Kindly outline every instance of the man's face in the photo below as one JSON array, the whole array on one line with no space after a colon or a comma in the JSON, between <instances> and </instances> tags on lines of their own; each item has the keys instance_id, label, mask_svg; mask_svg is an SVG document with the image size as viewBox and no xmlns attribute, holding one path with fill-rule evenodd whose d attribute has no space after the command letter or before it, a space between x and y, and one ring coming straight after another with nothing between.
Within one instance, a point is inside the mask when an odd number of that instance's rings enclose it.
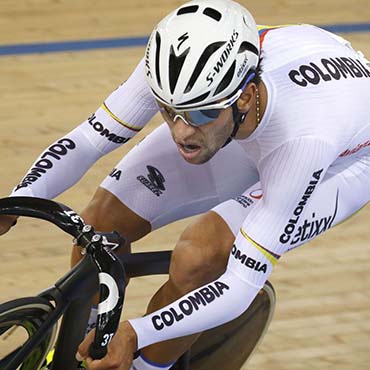
<instances>
[{"instance_id":1,"label":"man's face","mask_svg":"<svg viewBox=\"0 0 370 370\"><path fill-rule=\"evenodd\" d=\"M232 108L227 108L221 112L217 119L207 124L197 127L186 124L181 118L177 118L175 122L164 116L169 127L174 141L181 156L188 162L192 164L201 164L206 162L211 159L224 144L231 134L233 129Z\"/></svg>"}]
</instances>

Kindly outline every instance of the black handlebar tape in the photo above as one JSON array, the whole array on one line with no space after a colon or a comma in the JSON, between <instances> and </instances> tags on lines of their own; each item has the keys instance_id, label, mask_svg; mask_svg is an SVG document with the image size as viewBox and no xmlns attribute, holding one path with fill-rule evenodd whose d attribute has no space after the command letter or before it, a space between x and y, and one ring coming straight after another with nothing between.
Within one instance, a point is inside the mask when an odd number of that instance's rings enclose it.
<instances>
[{"instance_id":1,"label":"black handlebar tape","mask_svg":"<svg viewBox=\"0 0 370 370\"><path fill-rule=\"evenodd\" d=\"M102 359L107 353L107 347L103 347L95 345L95 343L92 343L89 350L89 354L92 359Z\"/></svg>"}]
</instances>

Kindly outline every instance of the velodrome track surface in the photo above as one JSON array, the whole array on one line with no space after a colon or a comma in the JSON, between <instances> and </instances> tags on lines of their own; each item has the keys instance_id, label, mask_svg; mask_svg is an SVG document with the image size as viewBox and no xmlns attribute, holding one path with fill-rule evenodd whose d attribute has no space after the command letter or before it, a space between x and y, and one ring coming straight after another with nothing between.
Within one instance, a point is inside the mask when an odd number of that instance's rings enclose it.
<instances>
[{"instance_id":1,"label":"velodrome track surface","mask_svg":"<svg viewBox=\"0 0 370 370\"><path fill-rule=\"evenodd\" d=\"M111 91L126 78L144 52L145 41L155 23L167 12L183 2L171 0L152 2L148 0L126 1L25 0L18 2L3 0L0 5L0 119L1 123L0 148L0 196L4 197L23 176L38 154L52 142L70 130L94 111ZM277 292L278 302L275 316L268 334L248 366L248 370L362 370L369 369L370 317L370 232L369 228L370 210L369 205L346 222L282 258L270 279ZM11 232L0 238L0 266L1 276L0 301L21 296L29 296L48 286L68 269L70 239L53 226L36 220L23 219ZM259 24L312 23L334 30L350 40L355 47L370 57L370 0L280 1L241 1L251 10ZM139 140L161 121L157 116L147 128L125 146L98 162L76 186L56 198L80 212L92 195L96 187L121 157ZM138 279L130 284L126 316L131 317L141 315L150 296L164 280L164 277ZM135 245L134 250L171 249L179 234L191 220L184 220L157 231ZM0 355L6 346L0 342Z\"/></svg>"}]
</instances>

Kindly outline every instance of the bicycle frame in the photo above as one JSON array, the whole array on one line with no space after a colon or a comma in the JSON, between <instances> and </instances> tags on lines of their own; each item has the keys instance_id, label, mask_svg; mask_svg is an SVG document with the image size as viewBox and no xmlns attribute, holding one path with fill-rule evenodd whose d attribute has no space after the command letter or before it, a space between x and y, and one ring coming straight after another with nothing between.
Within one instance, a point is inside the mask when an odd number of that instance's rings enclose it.
<instances>
[{"instance_id":1,"label":"bicycle frame","mask_svg":"<svg viewBox=\"0 0 370 370\"><path fill-rule=\"evenodd\" d=\"M85 332L90 311L90 299L98 291L98 282L96 273L92 264L89 260L85 258L55 284L64 296L72 297L73 301L65 310L60 328L56 346L52 370L60 370L76 368L75 354L79 344L83 339ZM158 274L168 274L171 251L162 251L160 252L146 252L142 253L126 254L119 257L125 267L127 277L133 278L134 277ZM46 297L51 292L47 291L41 294ZM80 292L85 292L81 298Z\"/></svg>"},{"instance_id":2,"label":"bicycle frame","mask_svg":"<svg viewBox=\"0 0 370 370\"><path fill-rule=\"evenodd\" d=\"M39 218L51 222L77 239L79 243L86 247L87 255L93 258L85 258L52 286L38 295L54 303L55 308L37 331L6 365L6 369L12 369L16 368L58 320L63 314L63 318L60 328L53 363L53 370L71 369L76 368L75 352L85 333L90 307L91 297L98 291L99 285L96 270L98 268L100 283L100 293L108 287L108 291L114 290L119 292L119 298L113 301L109 297L99 304L99 308L96 334L93 345L90 349L90 353L93 358L100 358L105 355L107 346L118 326L124 298L124 290L127 280L123 265L127 268L127 276L130 277L168 273L170 255L171 251L131 254L127 254L117 257L104 243L104 238L111 237L113 233L100 235L95 233L91 226L85 225L83 221L74 211L60 203L38 198L24 197L16 197L0 199L0 214L7 214ZM118 237L116 233L113 244L116 248Z\"/></svg>"},{"instance_id":3,"label":"bicycle frame","mask_svg":"<svg viewBox=\"0 0 370 370\"><path fill-rule=\"evenodd\" d=\"M98 280L94 267L89 260L85 258L61 279L56 284L63 293L64 296L69 296L73 297L73 302L69 305L64 313L58 336L52 370L60 370L76 368L75 354L78 346L83 339L86 329L88 318L90 311L90 300L98 289ZM171 251L162 251L158 252L148 252L119 255L119 257L125 267L127 277L131 278L142 276L168 273ZM80 292L85 292L81 298ZM42 294L49 294L47 291Z\"/></svg>"}]
</instances>

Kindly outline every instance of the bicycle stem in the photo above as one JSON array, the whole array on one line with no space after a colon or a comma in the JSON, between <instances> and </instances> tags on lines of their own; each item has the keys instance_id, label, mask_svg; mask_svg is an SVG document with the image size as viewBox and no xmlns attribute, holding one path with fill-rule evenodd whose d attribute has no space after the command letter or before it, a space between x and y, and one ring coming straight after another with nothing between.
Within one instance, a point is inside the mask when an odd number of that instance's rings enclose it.
<instances>
[{"instance_id":1,"label":"bicycle stem","mask_svg":"<svg viewBox=\"0 0 370 370\"><path fill-rule=\"evenodd\" d=\"M97 322L94 341L91 346L89 352L92 359L101 359L107 354L107 347L117 330L119 325L123 304L125 293L126 281L126 274L123 266L118 258L102 242L102 235L96 234L91 237L91 242L86 246L86 250L93 262L98 272L99 282L99 300Z\"/></svg>"}]
</instances>

